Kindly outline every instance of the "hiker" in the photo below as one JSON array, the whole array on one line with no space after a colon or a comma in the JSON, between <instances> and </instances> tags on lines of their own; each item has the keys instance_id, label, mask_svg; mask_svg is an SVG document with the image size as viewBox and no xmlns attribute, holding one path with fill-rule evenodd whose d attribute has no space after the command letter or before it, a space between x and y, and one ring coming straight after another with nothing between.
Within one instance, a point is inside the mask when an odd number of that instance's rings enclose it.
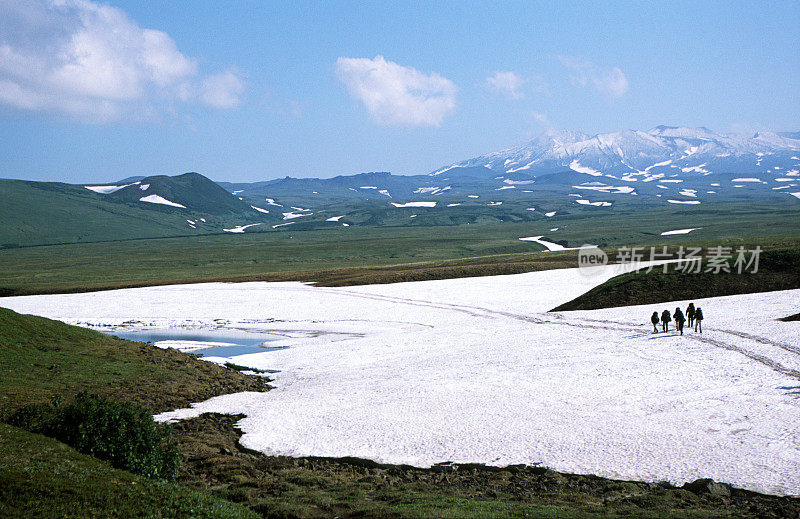
<instances>
[{"instance_id":1,"label":"hiker","mask_svg":"<svg viewBox=\"0 0 800 519\"><path fill-rule=\"evenodd\" d=\"M675 313L673 314L676 325L676 329L683 335L683 330L685 319L684 315L679 307L675 309Z\"/></svg>"},{"instance_id":2,"label":"hiker","mask_svg":"<svg viewBox=\"0 0 800 519\"><path fill-rule=\"evenodd\" d=\"M651 321L654 327L654 333L658 333L658 328L657 328L659 321L658 311L654 311L651 317Z\"/></svg>"},{"instance_id":3,"label":"hiker","mask_svg":"<svg viewBox=\"0 0 800 519\"><path fill-rule=\"evenodd\" d=\"M688 320L688 325L690 329L692 327L695 314L695 309L693 301L692 303L691 303L687 306L686 313L686 317Z\"/></svg>"},{"instance_id":4,"label":"hiker","mask_svg":"<svg viewBox=\"0 0 800 519\"><path fill-rule=\"evenodd\" d=\"M669 310L665 309L662 313L661 315L661 319L663 326L663 331L666 332L668 331L668 324L671 320L671 316Z\"/></svg>"},{"instance_id":5,"label":"hiker","mask_svg":"<svg viewBox=\"0 0 800 519\"><path fill-rule=\"evenodd\" d=\"M702 311L700 307L697 307L694 314L695 328L695 332L697 332L699 328L699 333L702 333L702 325L703 315Z\"/></svg>"}]
</instances>

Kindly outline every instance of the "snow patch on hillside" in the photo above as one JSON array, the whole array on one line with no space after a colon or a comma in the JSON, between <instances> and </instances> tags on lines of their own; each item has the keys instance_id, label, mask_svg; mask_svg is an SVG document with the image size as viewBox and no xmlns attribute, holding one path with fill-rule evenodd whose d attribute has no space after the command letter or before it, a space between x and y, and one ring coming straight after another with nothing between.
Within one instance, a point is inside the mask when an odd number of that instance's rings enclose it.
<instances>
[{"instance_id":1,"label":"snow patch on hillside","mask_svg":"<svg viewBox=\"0 0 800 519\"><path fill-rule=\"evenodd\" d=\"M414 207L435 207L437 203L436 201L417 201L415 202L400 203L390 202L395 207L401 208Z\"/></svg>"},{"instance_id":2,"label":"snow patch on hillside","mask_svg":"<svg viewBox=\"0 0 800 519\"><path fill-rule=\"evenodd\" d=\"M170 201L158 195L154 194L143 197L138 200L150 203L166 205L181 208L187 208L184 205Z\"/></svg>"}]
</instances>

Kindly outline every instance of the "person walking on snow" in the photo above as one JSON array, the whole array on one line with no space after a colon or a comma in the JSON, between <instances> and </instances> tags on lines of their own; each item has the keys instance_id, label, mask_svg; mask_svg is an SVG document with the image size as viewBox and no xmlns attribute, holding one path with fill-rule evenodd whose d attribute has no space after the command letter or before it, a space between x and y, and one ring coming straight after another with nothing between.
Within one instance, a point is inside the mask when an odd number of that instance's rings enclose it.
<instances>
[{"instance_id":1,"label":"person walking on snow","mask_svg":"<svg viewBox=\"0 0 800 519\"><path fill-rule=\"evenodd\" d=\"M684 315L679 307L675 309L674 318L676 324L676 328L683 336L683 330L685 319Z\"/></svg>"},{"instance_id":2,"label":"person walking on snow","mask_svg":"<svg viewBox=\"0 0 800 519\"><path fill-rule=\"evenodd\" d=\"M661 315L661 319L663 327L663 331L666 332L668 331L668 324L671 320L671 316L669 310L664 310Z\"/></svg>"},{"instance_id":3,"label":"person walking on snow","mask_svg":"<svg viewBox=\"0 0 800 519\"><path fill-rule=\"evenodd\" d=\"M698 307L695 311L694 315L695 327L695 331L697 332L699 328L699 333L702 333L702 321L704 317L702 311L700 307Z\"/></svg>"},{"instance_id":4,"label":"person walking on snow","mask_svg":"<svg viewBox=\"0 0 800 519\"><path fill-rule=\"evenodd\" d=\"M688 326L691 328L693 324L694 319L695 311L694 303L692 301L687 307L686 312L686 316L688 320Z\"/></svg>"},{"instance_id":5,"label":"person walking on snow","mask_svg":"<svg viewBox=\"0 0 800 519\"><path fill-rule=\"evenodd\" d=\"M659 321L658 311L654 311L651 317L651 321L654 327L654 333L658 333L658 328L657 328Z\"/></svg>"}]
</instances>

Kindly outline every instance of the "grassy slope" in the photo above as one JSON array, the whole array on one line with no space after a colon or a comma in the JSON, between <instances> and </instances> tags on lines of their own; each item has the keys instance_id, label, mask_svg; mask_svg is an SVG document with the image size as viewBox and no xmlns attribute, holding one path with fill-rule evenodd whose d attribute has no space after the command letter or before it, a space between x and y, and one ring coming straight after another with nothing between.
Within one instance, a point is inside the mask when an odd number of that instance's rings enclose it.
<instances>
[{"instance_id":1,"label":"grassy slope","mask_svg":"<svg viewBox=\"0 0 800 519\"><path fill-rule=\"evenodd\" d=\"M665 273L660 268L649 272L630 273L617 276L602 284L573 300L556 307L553 311L588 310L602 308L659 303L672 301L800 288L800 247L766 251L761 253L759 268L756 273L704 273L695 274L670 271Z\"/></svg>"},{"instance_id":2,"label":"grassy slope","mask_svg":"<svg viewBox=\"0 0 800 519\"><path fill-rule=\"evenodd\" d=\"M7 518L50 517L204 517L211 518L222 517L239 518L258 517L255 513L239 505L173 484L153 481L111 467L106 463L78 452L64 444L52 439L4 424L0 424L0 516Z\"/></svg>"},{"instance_id":3,"label":"grassy slope","mask_svg":"<svg viewBox=\"0 0 800 519\"><path fill-rule=\"evenodd\" d=\"M149 237L172 236L190 233L184 217L174 212L147 206L139 207L106 201L103 196L78 186L58 183L31 182L15 180L0 180L0 221L5 222L0 231L0 249L6 247L77 242L92 242L112 238L120 239Z\"/></svg>"},{"instance_id":4,"label":"grassy slope","mask_svg":"<svg viewBox=\"0 0 800 519\"><path fill-rule=\"evenodd\" d=\"M25 404L47 401L51 396L59 395L66 399L85 389L118 400L133 401L149 407L157 412L168 410L217 395L238 391L268 389L262 381L173 350L163 350L150 345L123 340L100 333L40 317L23 315L0 307L0 410L10 410Z\"/></svg>"}]
</instances>

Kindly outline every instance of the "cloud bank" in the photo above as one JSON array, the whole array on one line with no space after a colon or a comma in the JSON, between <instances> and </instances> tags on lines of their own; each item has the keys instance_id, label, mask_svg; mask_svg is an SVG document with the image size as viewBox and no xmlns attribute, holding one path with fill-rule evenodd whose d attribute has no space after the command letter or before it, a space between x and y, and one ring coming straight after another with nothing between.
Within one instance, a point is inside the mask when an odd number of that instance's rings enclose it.
<instances>
[{"instance_id":1,"label":"cloud bank","mask_svg":"<svg viewBox=\"0 0 800 519\"><path fill-rule=\"evenodd\" d=\"M200 75L196 61L182 54L170 36L162 31L140 27L120 9L86 0L8 0L0 3L0 103L20 110L53 112L92 122L105 122L156 111L159 105L170 105L176 102L195 104L224 109L238 106L245 85L234 69L212 75Z\"/></svg>"},{"instance_id":2,"label":"cloud bank","mask_svg":"<svg viewBox=\"0 0 800 519\"><path fill-rule=\"evenodd\" d=\"M584 87L588 85L593 87L606 98L610 100L620 97L626 93L628 89L628 80L619 68L615 67L608 69L602 69L590 61L580 58L569 56L559 56L559 59L564 66L572 72L572 79L573 83Z\"/></svg>"},{"instance_id":3,"label":"cloud bank","mask_svg":"<svg viewBox=\"0 0 800 519\"><path fill-rule=\"evenodd\" d=\"M403 66L385 59L379 55L373 59L340 57L336 63L336 75L345 86L352 97L363 104L375 122L384 125L411 126L439 126L445 116L454 110L456 87L451 81L435 73L428 75L422 73L413 68Z\"/></svg>"}]
</instances>

